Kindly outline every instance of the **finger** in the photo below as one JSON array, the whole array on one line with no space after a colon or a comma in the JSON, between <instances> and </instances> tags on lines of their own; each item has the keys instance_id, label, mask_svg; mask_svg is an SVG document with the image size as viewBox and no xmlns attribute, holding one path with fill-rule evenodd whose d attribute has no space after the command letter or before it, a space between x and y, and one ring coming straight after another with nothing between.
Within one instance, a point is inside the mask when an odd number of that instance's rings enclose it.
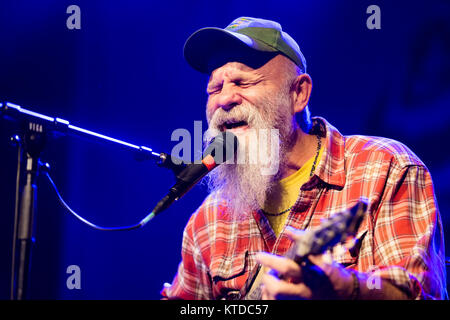
<instances>
[{"instance_id":1,"label":"finger","mask_svg":"<svg viewBox=\"0 0 450 320\"><path fill-rule=\"evenodd\" d=\"M277 299L308 299L312 297L312 291L302 283L295 284L280 280L274 277L269 274L265 274L262 279L263 287L264 285L263 297L270 300Z\"/></svg>"},{"instance_id":2,"label":"finger","mask_svg":"<svg viewBox=\"0 0 450 320\"><path fill-rule=\"evenodd\" d=\"M312 255L308 256L308 258L310 261L312 263L318 266L322 266L324 263L323 259L324 260L322 255Z\"/></svg>"},{"instance_id":3,"label":"finger","mask_svg":"<svg viewBox=\"0 0 450 320\"><path fill-rule=\"evenodd\" d=\"M274 300L274 298L270 296L269 297L269 293L264 285L265 284L261 284L262 300Z\"/></svg>"},{"instance_id":4,"label":"finger","mask_svg":"<svg viewBox=\"0 0 450 320\"><path fill-rule=\"evenodd\" d=\"M257 261L264 266L271 269L276 270L278 274L287 277L295 279L301 279L301 267L297 263L292 260L286 258L262 252L257 254L256 257Z\"/></svg>"},{"instance_id":5,"label":"finger","mask_svg":"<svg viewBox=\"0 0 450 320\"><path fill-rule=\"evenodd\" d=\"M330 275L330 274L332 270L335 265L330 254L322 254L320 255L312 255L308 256L308 260L314 265L318 268L322 270L326 275Z\"/></svg>"},{"instance_id":6,"label":"finger","mask_svg":"<svg viewBox=\"0 0 450 320\"><path fill-rule=\"evenodd\" d=\"M293 228L294 227L288 226L285 228L285 232L288 237L295 241L297 241L302 237L305 232L305 231Z\"/></svg>"}]
</instances>

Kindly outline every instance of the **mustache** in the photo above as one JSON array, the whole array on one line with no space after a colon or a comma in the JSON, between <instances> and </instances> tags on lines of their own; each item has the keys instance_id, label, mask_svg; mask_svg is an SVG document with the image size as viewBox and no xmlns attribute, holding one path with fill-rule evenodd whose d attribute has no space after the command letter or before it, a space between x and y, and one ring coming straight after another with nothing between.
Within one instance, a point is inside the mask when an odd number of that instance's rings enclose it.
<instances>
[{"instance_id":1,"label":"mustache","mask_svg":"<svg viewBox=\"0 0 450 320\"><path fill-rule=\"evenodd\" d=\"M217 109L212 115L209 122L209 128L214 129L221 131L240 125L248 125L249 127L253 127L256 125L256 121L260 116L260 112L254 105L248 104L242 104L227 111L221 108Z\"/></svg>"},{"instance_id":2,"label":"mustache","mask_svg":"<svg viewBox=\"0 0 450 320\"><path fill-rule=\"evenodd\" d=\"M258 123L262 119L259 111L256 106L246 103L248 104L242 104L231 109L227 111L221 108L217 109L208 120L208 128L205 133L203 142L205 147L209 144L215 136L228 129L230 129L236 126L244 125L248 125L249 128L254 128L258 127Z\"/></svg>"}]
</instances>

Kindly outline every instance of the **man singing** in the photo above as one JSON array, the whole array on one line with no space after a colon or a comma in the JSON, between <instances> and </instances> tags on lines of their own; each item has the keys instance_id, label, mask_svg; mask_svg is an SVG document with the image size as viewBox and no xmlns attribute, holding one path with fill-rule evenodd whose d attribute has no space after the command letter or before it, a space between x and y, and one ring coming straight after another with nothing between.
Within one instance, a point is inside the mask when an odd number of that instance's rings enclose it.
<instances>
[{"instance_id":1,"label":"man singing","mask_svg":"<svg viewBox=\"0 0 450 320\"><path fill-rule=\"evenodd\" d=\"M242 299L250 297L252 292L260 292L258 299L446 299L443 230L430 174L420 159L403 144L386 138L362 136L344 136L323 118L310 116L308 104L312 88L312 79L306 72L306 61L298 45L276 22L242 16L225 28L203 28L192 34L184 46L184 57L194 69L210 75L207 87L208 98L206 112L209 127L205 135L208 139L223 131L232 131L239 140L239 152L250 154L256 151L264 161L238 161L219 166L208 175L208 182L211 192L189 221L183 235L182 260L172 284L166 284L161 292L165 299ZM367 212L356 233L353 246L338 244L325 254L308 256L308 264L300 265L284 256L295 240L302 238L302 232L319 226L323 220L356 204L363 197L368 203ZM277 130L277 155L256 134L263 130ZM277 170L269 174L266 169L275 163Z\"/></svg>"}]
</instances>

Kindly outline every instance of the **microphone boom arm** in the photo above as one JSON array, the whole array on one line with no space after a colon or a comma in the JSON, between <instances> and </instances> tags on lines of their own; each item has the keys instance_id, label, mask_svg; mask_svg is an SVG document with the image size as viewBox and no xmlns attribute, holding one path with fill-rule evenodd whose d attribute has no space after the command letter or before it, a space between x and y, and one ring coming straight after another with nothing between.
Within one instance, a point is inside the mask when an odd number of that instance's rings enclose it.
<instances>
[{"instance_id":1,"label":"microphone boom arm","mask_svg":"<svg viewBox=\"0 0 450 320\"><path fill-rule=\"evenodd\" d=\"M137 160L147 160L152 159L161 163L161 164L165 163L166 159L161 157L161 153L154 152L151 148L145 146L141 146L118 139L102 134L73 125L69 121L56 117L52 117L35 112L21 107L21 106L8 102L0 103L0 117L27 125L32 122L35 125L42 125L46 133L60 134L73 136L97 142L102 142L111 143L124 148L129 151L132 151ZM164 167L166 165L160 165Z\"/></svg>"}]
</instances>

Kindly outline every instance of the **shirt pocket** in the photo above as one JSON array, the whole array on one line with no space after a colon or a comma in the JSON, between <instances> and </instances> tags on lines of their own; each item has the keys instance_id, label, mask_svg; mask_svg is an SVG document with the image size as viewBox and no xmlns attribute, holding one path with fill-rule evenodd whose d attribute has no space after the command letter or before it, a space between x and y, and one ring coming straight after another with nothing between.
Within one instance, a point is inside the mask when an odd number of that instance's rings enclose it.
<instances>
[{"instance_id":1,"label":"shirt pocket","mask_svg":"<svg viewBox=\"0 0 450 320\"><path fill-rule=\"evenodd\" d=\"M228 256L220 255L213 256L211 260L210 272L211 280L212 280L213 294L216 299L226 298L231 294L235 294L239 293L246 283L248 278L249 262L249 254L247 250L243 252L237 253Z\"/></svg>"}]
</instances>

